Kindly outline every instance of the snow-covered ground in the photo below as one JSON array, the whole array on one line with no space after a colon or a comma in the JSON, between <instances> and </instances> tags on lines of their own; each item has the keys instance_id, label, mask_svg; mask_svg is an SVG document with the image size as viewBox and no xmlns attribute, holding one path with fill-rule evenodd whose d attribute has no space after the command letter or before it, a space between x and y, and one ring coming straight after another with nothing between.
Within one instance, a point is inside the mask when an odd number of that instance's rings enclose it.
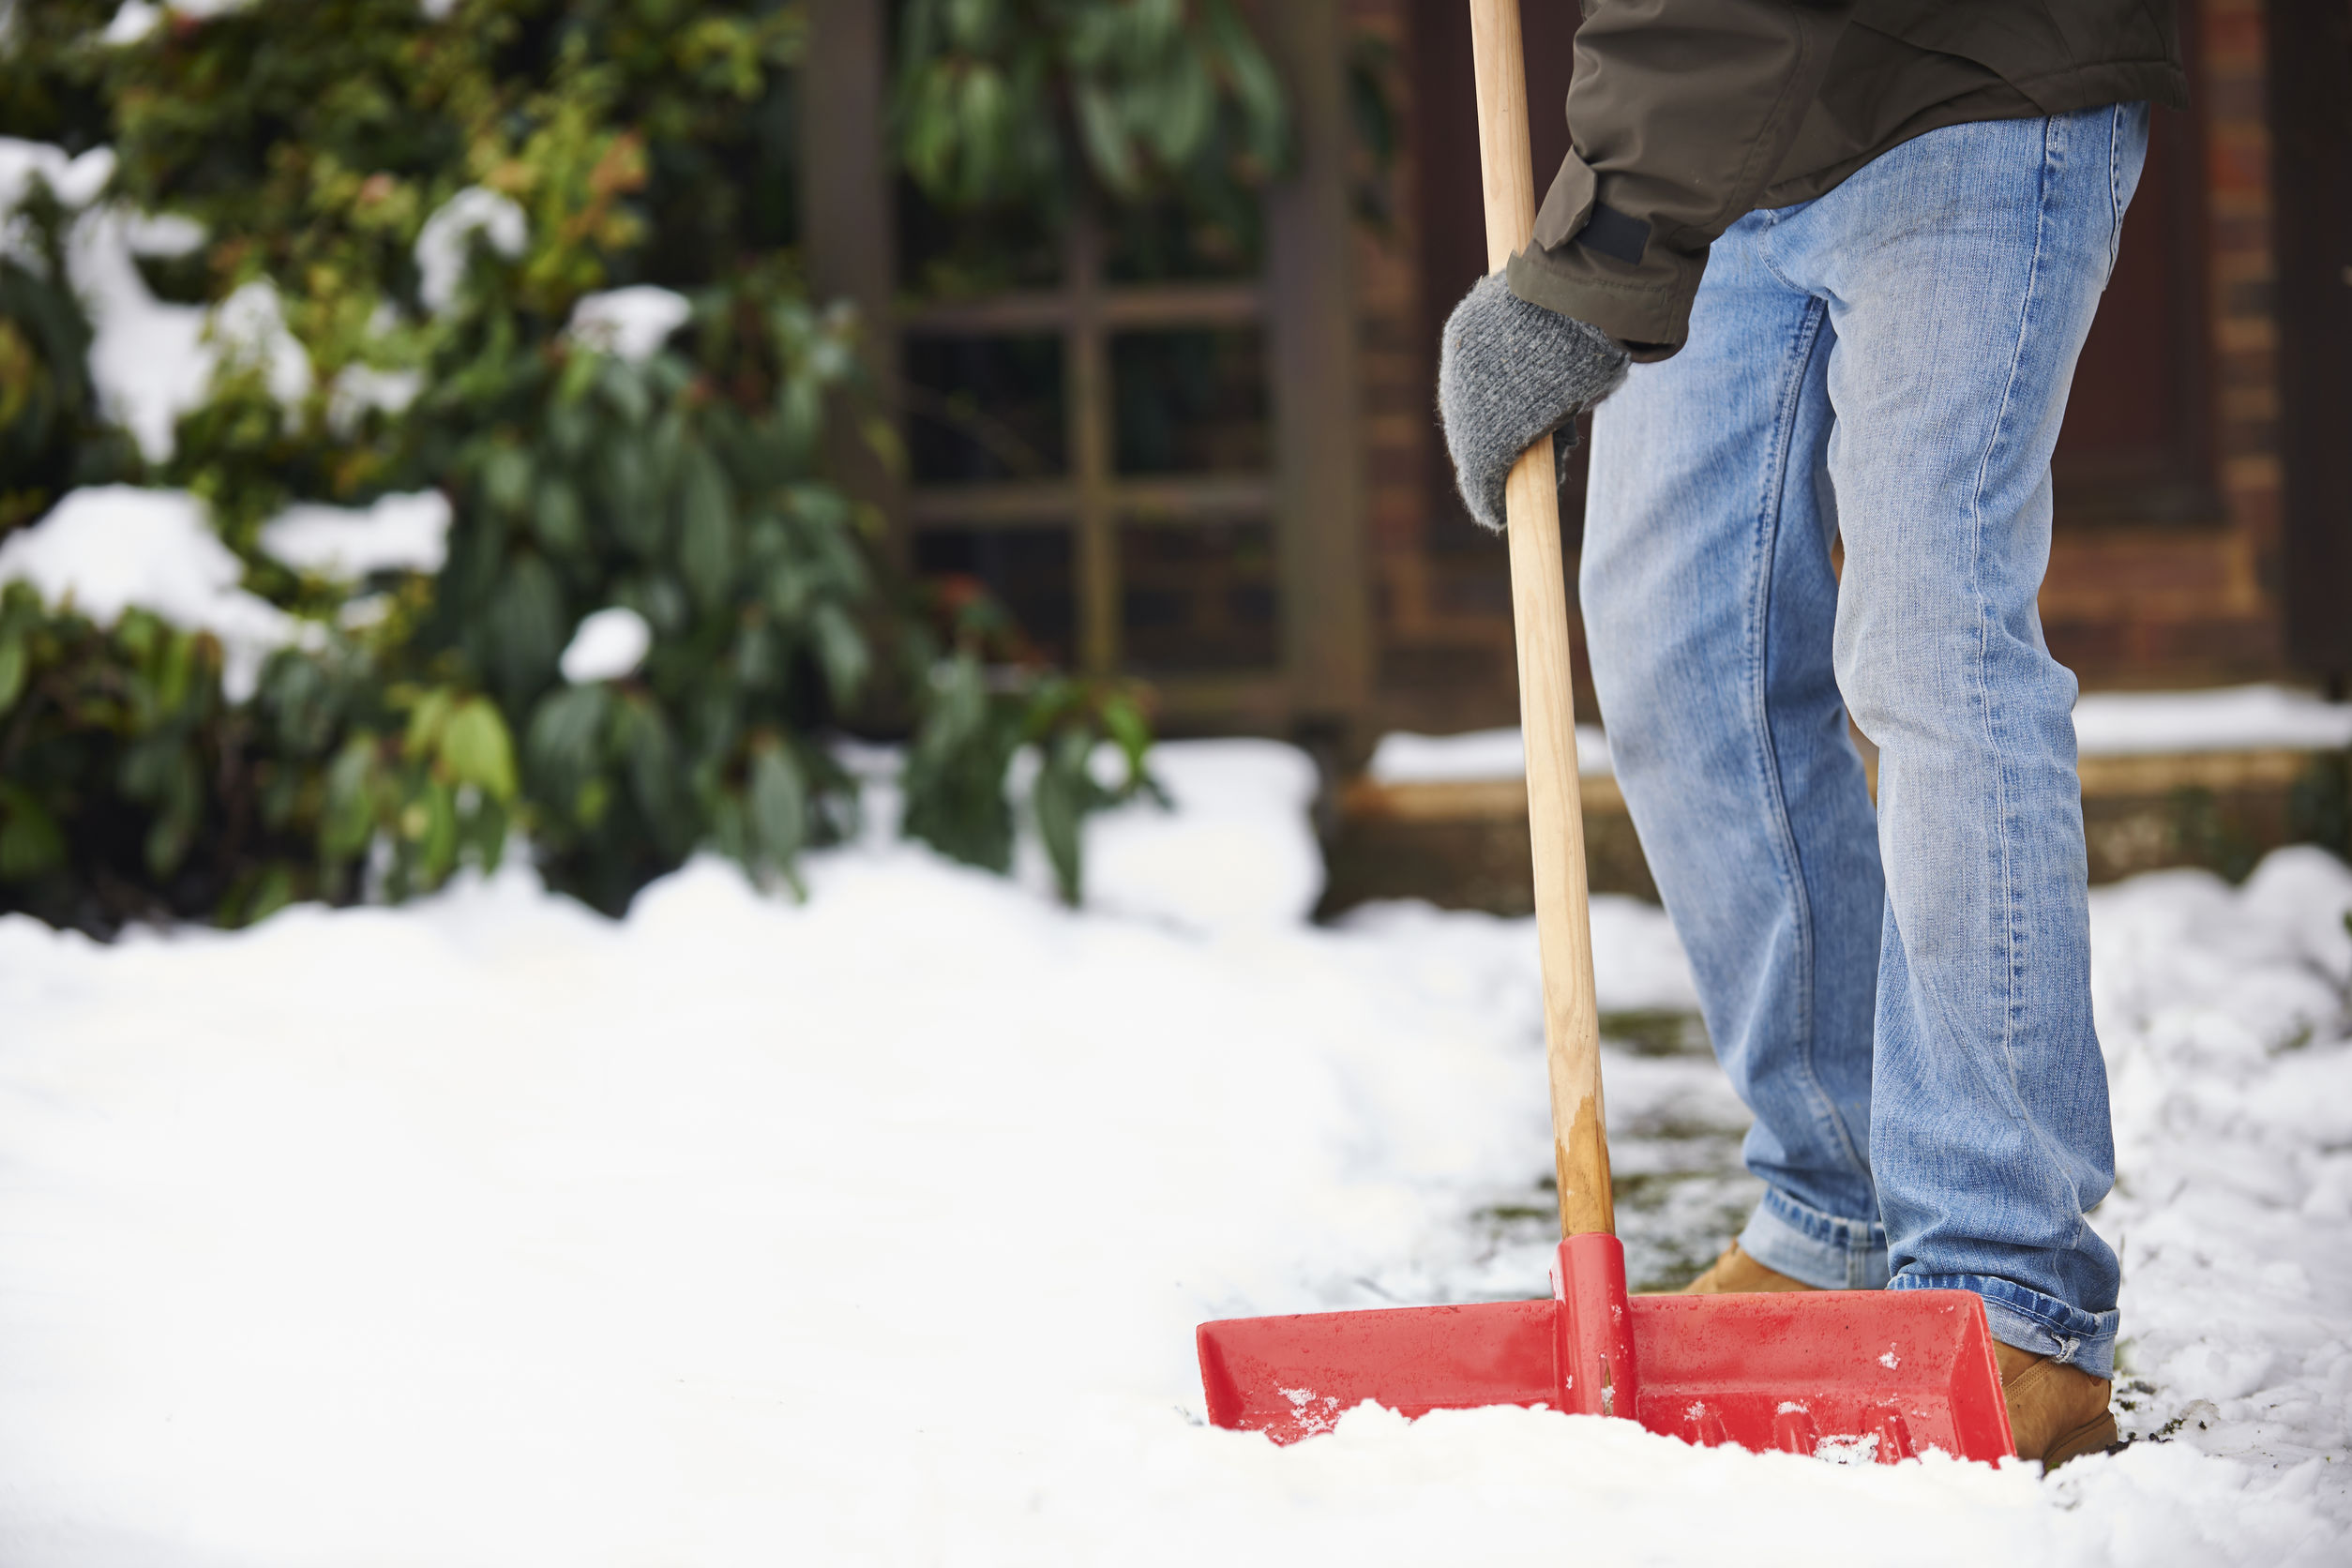
<instances>
[{"instance_id":1,"label":"snow-covered ground","mask_svg":"<svg viewBox=\"0 0 2352 1568\"><path fill-rule=\"evenodd\" d=\"M1532 935L1527 923L1390 905L1316 929L1302 758L1237 741L1163 748L1180 812L1128 811L1095 833L1096 908L1086 913L886 839L815 858L806 904L760 896L721 864L692 865L610 924L508 872L401 911L291 909L247 934L140 934L108 949L13 917L0 930L0 1563L47 1565L988 1564L1553 1562L2328 1564L2352 1556L2352 872L2314 851L2280 852L2243 889L2169 872L2095 894L2099 1008L2115 1072L2122 1185L2097 1218L2123 1247L2131 1447L2058 1476L1931 1459L1886 1469L1688 1448L1618 1422L1505 1410L1403 1421L1370 1408L1293 1449L1201 1426L1191 1328L1209 1316L1541 1292L1547 1158ZM1606 898L1595 910L1611 1119L1636 1274L1661 1280L1711 1254L1752 1191L1731 1154L1742 1118L1702 1052L1681 959L1657 911Z\"/></svg>"}]
</instances>

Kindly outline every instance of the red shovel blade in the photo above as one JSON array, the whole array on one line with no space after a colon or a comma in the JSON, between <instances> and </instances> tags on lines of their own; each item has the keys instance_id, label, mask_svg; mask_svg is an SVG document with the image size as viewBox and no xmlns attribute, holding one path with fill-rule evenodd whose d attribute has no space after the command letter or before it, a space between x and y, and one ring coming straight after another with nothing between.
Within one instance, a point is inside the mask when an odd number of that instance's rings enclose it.
<instances>
[{"instance_id":1,"label":"red shovel blade","mask_svg":"<svg viewBox=\"0 0 2352 1568\"><path fill-rule=\"evenodd\" d=\"M1407 1415L1500 1404L1591 1410L1605 1406L1576 1394L1573 1380L1620 1309L1631 1334L1630 1353L1617 1341L1606 1408L1621 1413L1629 1392L1635 1418L1650 1430L1692 1441L1892 1464L1934 1447L1966 1459L1994 1460L2014 1452L1981 1298L1965 1291L1812 1292L1761 1295L1622 1297L1577 1308L1577 1274L1607 1276L1611 1252L1621 1282L1621 1252L1613 1237L1585 1236L1563 1243L1555 1300L1224 1320L1201 1325L1197 1337L1212 1424L1263 1432L1282 1443L1330 1430L1343 1411L1368 1398Z\"/></svg>"}]
</instances>

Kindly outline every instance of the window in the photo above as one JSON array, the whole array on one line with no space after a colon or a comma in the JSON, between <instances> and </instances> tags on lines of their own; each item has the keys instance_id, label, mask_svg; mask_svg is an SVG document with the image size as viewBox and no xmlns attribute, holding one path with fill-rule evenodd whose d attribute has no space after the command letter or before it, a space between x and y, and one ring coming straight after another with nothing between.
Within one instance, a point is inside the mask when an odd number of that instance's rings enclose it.
<instances>
[{"instance_id":1,"label":"window","mask_svg":"<svg viewBox=\"0 0 2352 1568\"><path fill-rule=\"evenodd\" d=\"M1114 231L1078 224L1064 241L994 246L1002 291L903 310L896 293L903 252L929 245L928 219L895 203L883 126L886 8L866 0L812 0L802 99L802 225L811 282L824 295L852 299L870 324L869 370L896 392L912 474L901 488L845 438L837 464L889 513L905 561L920 573L965 573L992 586L1040 648L1079 671L1151 677L1169 729L1288 731L1361 719L1370 698L1371 636L1364 535L1365 505L1342 6L1338 0L1290 0L1250 8L1290 92L1297 165L1262 205L1262 247L1211 254L1150 213L1125 215Z\"/></svg>"},{"instance_id":2,"label":"window","mask_svg":"<svg viewBox=\"0 0 2352 1568\"><path fill-rule=\"evenodd\" d=\"M1264 338L1264 285L1256 279L1118 281L1100 227L1076 224L1054 285L914 309L900 318L900 372L913 487L905 506L916 570L971 574L1005 602L1046 654L1093 674L1126 671L1161 679L1281 675L1280 602L1272 520L1274 445Z\"/></svg>"}]
</instances>

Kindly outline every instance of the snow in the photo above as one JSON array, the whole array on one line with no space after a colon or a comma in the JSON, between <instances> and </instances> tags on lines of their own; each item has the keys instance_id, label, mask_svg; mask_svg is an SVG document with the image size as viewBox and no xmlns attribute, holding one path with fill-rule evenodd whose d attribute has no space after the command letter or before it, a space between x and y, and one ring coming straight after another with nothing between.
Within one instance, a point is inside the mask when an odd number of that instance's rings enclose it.
<instances>
[{"instance_id":1,"label":"snow","mask_svg":"<svg viewBox=\"0 0 2352 1568\"><path fill-rule=\"evenodd\" d=\"M73 158L48 144L0 138L0 252L25 253L12 216L37 176L46 182L62 205L76 213L66 245L69 278L94 328L88 366L105 406L129 431L149 461L161 463L173 454L176 419L206 400L217 367L224 360L259 365L271 396L283 404L298 401L311 390L312 375L307 353L287 329L277 292L266 280L249 281L213 309L158 301L136 268L135 254L182 254L203 241L202 229L182 216L137 214L117 204L98 202L116 162L112 149L97 147Z\"/></svg>"},{"instance_id":2,"label":"snow","mask_svg":"<svg viewBox=\"0 0 2352 1568\"><path fill-rule=\"evenodd\" d=\"M2086 756L2274 748L2331 749L2352 746L2352 703L2329 703L2312 694L2269 684L2198 691L2087 694L2078 701L2074 715L2079 751Z\"/></svg>"},{"instance_id":3,"label":"snow","mask_svg":"<svg viewBox=\"0 0 2352 1568\"><path fill-rule=\"evenodd\" d=\"M143 41L163 20L166 8L143 0L126 0L100 35L100 41L107 45L120 47Z\"/></svg>"},{"instance_id":4,"label":"snow","mask_svg":"<svg viewBox=\"0 0 2352 1568\"><path fill-rule=\"evenodd\" d=\"M98 147L74 157L50 144L0 136L0 215L10 213L27 197L36 177L46 183L62 206L77 211L96 200L114 172L117 158L111 148Z\"/></svg>"},{"instance_id":5,"label":"snow","mask_svg":"<svg viewBox=\"0 0 2352 1568\"><path fill-rule=\"evenodd\" d=\"M2352 1416L2352 1352L2343 1321L2352 1308L2352 1086L2344 1037L2352 1032L2352 876L2324 851L2298 847L2271 854L2239 892L2196 873L2161 872L2094 894L2098 1004L2117 1108L2119 1161L2128 1177L2100 1217L2103 1233L2119 1241L2126 1272L2125 1315L2141 1315L2133 1363L2148 1386L2133 1425L2142 1432L2179 1423L2178 1439L2197 1449L2272 1464L2342 1464Z\"/></svg>"},{"instance_id":6,"label":"snow","mask_svg":"<svg viewBox=\"0 0 2352 1568\"><path fill-rule=\"evenodd\" d=\"M1401 731L1387 733L1377 744L1364 772L1369 778L1382 784L1478 781L1519 777L1525 773L1525 752L1520 729L1512 727L1438 736ZM1606 776L1612 771L1606 734L1596 726L1577 725L1575 729L1579 773L1588 776Z\"/></svg>"},{"instance_id":7,"label":"snow","mask_svg":"<svg viewBox=\"0 0 2352 1568\"><path fill-rule=\"evenodd\" d=\"M421 372L411 369L386 369L355 362L343 368L336 376L328 398L327 415L329 426L339 435L349 437L370 410L380 410L395 415L405 411L423 391L424 378Z\"/></svg>"},{"instance_id":8,"label":"snow","mask_svg":"<svg viewBox=\"0 0 2352 1568\"><path fill-rule=\"evenodd\" d=\"M147 0L126 0L99 37L101 42L111 46L127 46L143 41L169 13L200 19L225 14L246 8L252 0L170 0L169 4L158 6Z\"/></svg>"},{"instance_id":9,"label":"snow","mask_svg":"<svg viewBox=\"0 0 2352 1568\"><path fill-rule=\"evenodd\" d=\"M1160 748L1153 754L1152 771L1182 809L1172 814L1146 808L1123 811L1094 824L1087 842L1093 907L1108 913L1196 932L1288 928L1307 920L1323 890L1323 864L1316 843L1298 830L1317 793L1319 779L1312 761L1295 748L1270 741L1235 740Z\"/></svg>"},{"instance_id":10,"label":"snow","mask_svg":"<svg viewBox=\"0 0 2352 1568\"><path fill-rule=\"evenodd\" d=\"M272 650L317 636L316 630L241 588L242 565L210 529L203 501L185 491L107 486L72 490L40 521L0 541L0 582L28 581L53 606L70 605L99 626L112 625L128 608L142 608L185 629L211 632L223 645L223 689L233 701L251 695L263 662Z\"/></svg>"},{"instance_id":11,"label":"snow","mask_svg":"<svg viewBox=\"0 0 2352 1568\"><path fill-rule=\"evenodd\" d=\"M206 239L206 231L201 223L181 214L132 214L125 221L123 234L126 245L134 255L170 258L183 257L193 253Z\"/></svg>"},{"instance_id":12,"label":"snow","mask_svg":"<svg viewBox=\"0 0 2352 1568\"><path fill-rule=\"evenodd\" d=\"M260 279L241 286L211 310L206 334L218 356L261 365L271 398L281 405L298 402L309 395L314 384L308 353L285 325L280 300L273 284Z\"/></svg>"},{"instance_id":13,"label":"snow","mask_svg":"<svg viewBox=\"0 0 2352 1568\"><path fill-rule=\"evenodd\" d=\"M2352 1046L2344 1041L2352 872L2313 851L2275 854L2244 888L2167 872L2094 895L2099 1012L2115 1067L2122 1189L2098 1218L2124 1247L2129 1423L2170 1433L2040 1482L2029 1466L1851 1465L1689 1448L1618 1423L1506 1409L1403 1419L1367 1406L1290 1450L1201 1426L1191 1328L1211 1316L1541 1291L1544 1224L1480 1217L1548 1169L1533 936L1529 923L1392 904L1310 927L1304 760L1243 741L1161 747L1177 813L1138 806L1097 826L1096 906L1083 912L881 837L810 859L807 902L760 896L731 867L703 860L648 888L617 924L541 891L519 866L400 911L292 909L246 933L138 934L112 947L0 919L0 1559L14 1564L1019 1563L1741 1561L2292 1565L2341 1562L2351 1539ZM1705 1057L1662 1035L1604 1048L1620 1171L1736 1143L1741 1115ZM1687 972L1657 910L1596 900L1600 1000L1613 1035L1689 999ZM1719 1245L1721 1205L1677 1220L1671 1204L1627 1217Z\"/></svg>"},{"instance_id":14,"label":"snow","mask_svg":"<svg viewBox=\"0 0 2352 1568\"><path fill-rule=\"evenodd\" d=\"M641 614L626 607L609 607L583 617L559 660L559 670L566 681L576 685L625 678L636 671L652 645L652 629Z\"/></svg>"},{"instance_id":15,"label":"snow","mask_svg":"<svg viewBox=\"0 0 2352 1568\"><path fill-rule=\"evenodd\" d=\"M384 570L436 572L444 565L452 511L446 497L436 490L416 492L385 494L365 508L346 508L319 504L294 505L264 525L260 537L262 548L276 559L298 569L351 581Z\"/></svg>"},{"instance_id":16,"label":"snow","mask_svg":"<svg viewBox=\"0 0 2352 1568\"><path fill-rule=\"evenodd\" d=\"M204 340L206 310L155 299L137 269L128 242L129 214L102 206L77 219L68 246L69 270L95 331L88 365L108 411L128 430L150 462L167 461L174 447L174 427L179 416L204 403L209 392L216 357Z\"/></svg>"},{"instance_id":17,"label":"snow","mask_svg":"<svg viewBox=\"0 0 2352 1568\"><path fill-rule=\"evenodd\" d=\"M479 234L496 253L511 259L521 254L527 236L527 221L521 207L505 196L478 186L462 188L426 219L415 242L414 255L420 273L419 294L426 307L438 315L455 305L471 258L471 240Z\"/></svg>"},{"instance_id":18,"label":"snow","mask_svg":"<svg viewBox=\"0 0 2352 1568\"><path fill-rule=\"evenodd\" d=\"M691 317L691 305L685 295L655 285L639 285L580 296L569 320L566 332L578 341L640 364L660 350L671 334Z\"/></svg>"},{"instance_id":19,"label":"snow","mask_svg":"<svg viewBox=\"0 0 2352 1568\"><path fill-rule=\"evenodd\" d=\"M2333 749L2352 746L2352 703L2329 703L2313 694L2270 684L2215 689L2169 692L2101 692L2082 695L2073 713L2079 750L2084 757L2255 749ZM1472 781L1518 777L1524 773L1524 749L1516 727L1437 736L1395 731L1380 738L1364 772L1373 781L1385 784ZM1593 776L1611 772L1606 734L1596 727L1577 726L1579 772Z\"/></svg>"}]
</instances>

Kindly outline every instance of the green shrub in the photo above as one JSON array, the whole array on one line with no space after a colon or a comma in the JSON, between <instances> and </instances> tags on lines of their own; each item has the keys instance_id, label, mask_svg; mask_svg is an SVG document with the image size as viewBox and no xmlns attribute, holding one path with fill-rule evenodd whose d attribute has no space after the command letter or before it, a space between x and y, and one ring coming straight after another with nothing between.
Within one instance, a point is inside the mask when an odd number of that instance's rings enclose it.
<instances>
[{"instance_id":1,"label":"green shrub","mask_svg":"<svg viewBox=\"0 0 2352 1568\"><path fill-rule=\"evenodd\" d=\"M890 655L869 554L852 503L817 475L821 397L852 364L847 321L815 313L792 292L708 292L695 328L700 358L665 351L640 366L593 352L499 356L500 323L478 323L484 355L437 383L413 426L459 508L449 559L415 652L474 671L527 727L525 756L542 865L557 883L608 909L705 841L763 872L787 874L800 848L839 836L853 808L850 782L820 741L859 700L876 663ZM580 616L612 605L637 611L656 634L644 668L623 681L565 686L556 662Z\"/></svg>"},{"instance_id":2,"label":"green shrub","mask_svg":"<svg viewBox=\"0 0 2352 1568\"><path fill-rule=\"evenodd\" d=\"M299 897L345 902L369 890L393 897L440 882L461 860L496 867L518 791L504 723L488 699L458 689L388 686L366 646L343 641L317 653L282 652L268 659L252 700L234 705L223 699L219 642L131 610L109 629L45 607L25 583L0 590L0 905L104 935L131 920L192 918L241 925ZM377 888L362 882L372 853Z\"/></svg>"},{"instance_id":3,"label":"green shrub","mask_svg":"<svg viewBox=\"0 0 2352 1568\"><path fill-rule=\"evenodd\" d=\"M794 264L793 80L805 19L787 0L461 0L439 21L410 0L264 0L208 18L176 14L132 46L99 45L112 0L59 0L15 15L0 58L0 113L71 150L112 144L120 200L198 220L206 241L169 279L171 296L216 302L264 282L314 372L310 393L283 408L258 365L224 359L207 402L180 418L169 460L151 464L103 417L85 366L90 332L64 276L66 213L38 196L20 212L34 251L0 260L0 533L36 519L69 488L116 477L185 488L205 499L251 590L314 624L318 642L271 657L250 701L225 701L216 643L137 611L104 628L10 589L1 625L0 905L101 932L142 917L249 921L292 898L400 897L498 857L509 827L522 828L548 880L609 912L705 844L787 882L797 852L850 830L857 799L827 737L911 730L906 831L968 861L1005 868L1017 813L1006 781L1024 747L1040 757L1028 804L1065 897L1078 897L1083 816L1149 788L1143 694L1014 661L985 604L944 613L888 570L874 513L833 484L819 460L828 420L877 428L855 368L855 321L809 298ZM997 204L1050 200L1040 147L1080 159L1111 200L1184 191L1237 208L1282 155L1281 104L1262 58L1222 0L1196 8L1122 0L1011 8L975 35L963 23L991 8L911 3L901 117L918 176L943 170ZM261 550L262 524L293 500L352 504L431 487L453 506L445 567L351 584L306 577ZM985 117L935 125L925 61L964 75L975 48L1068 84L1027 128ZM652 353L620 354L566 331L583 295L644 283L684 294L691 318ZM467 240L463 280L445 297L417 259L427 222L467 190L520 210L520 245ZM614 606L636 611L656 635L640 670L575 686L557 664L582 616ZM1025 149L1021 180L971 185L1009 145ZM1106 741L1125 760L1119 782L1098 784L1088 761ZM359 593L382 612L362 630L341 629ZM413 377L414 399L353 394Z\"/></svg>"},{"instance_id":4,"label":"green shrub","mask_svg":"<svg viewBox=\"0 0 2352 1568\"><path fill-rule=\"evenodd\" d=\"M1033 821L1063 901L1076 905L1081 895L1081 828L1086 816L1141 795L1167 806L1167 796L1144 766L1151 737L1143 690L1131 682L1077 680L1036 665L1008 616L986 596L969 595L954 607L953 656L930 667L931 689L923 724L912 740L904 778L907 802L903 831L957 859L1001 872L1011 869L1016 840L1016 816L1003 785L1005 774L1022 748L1035 748L1037 767L1029 800ZM1093 766L1108 742L1119 758L1122 777L1108 786L1097 778Z\"/></svg>"}]
</instances>

